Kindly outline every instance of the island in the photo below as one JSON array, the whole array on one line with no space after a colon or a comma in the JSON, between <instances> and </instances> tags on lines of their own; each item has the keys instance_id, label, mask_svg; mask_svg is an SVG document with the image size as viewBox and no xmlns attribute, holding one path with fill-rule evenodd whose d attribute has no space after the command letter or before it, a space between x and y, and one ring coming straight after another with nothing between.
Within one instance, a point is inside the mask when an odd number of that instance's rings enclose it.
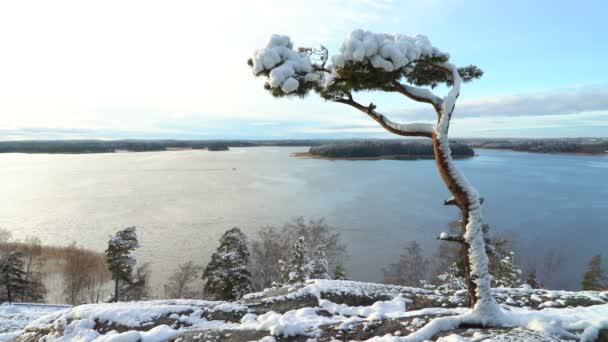
<instances>
[{"instance_id":1,"label":"island","mask_svg":"<svg viewBox=\"0 0 608 342\"><path fill-rule=\"evenodd\" d=\"M310 147L309 152L297 153L293 156L323 159L367 160L374 159L434 159L433 145L429 142L421 140L353 140L351 141L337 141L317 146ZM454 143L451 147L453 157L458 158L470 157L474 156L474 150L466 144L460 143Z\"/></svg>"},{"instance_id":2,"label":"island","mask_svg":"<svg viewBox=\"0 0 608 342\"><path fill-rule=\"evenodd\" d=\"M491 149L502 149L522 152L539 153L571 154L592 155L604 155L608 154L608 138L541 138L537 139L521 138L506 138L502 139L492 138L472 138L468 139L455 139L454 141L464 143L474 148Z\"/></svg>"}]
</instances>

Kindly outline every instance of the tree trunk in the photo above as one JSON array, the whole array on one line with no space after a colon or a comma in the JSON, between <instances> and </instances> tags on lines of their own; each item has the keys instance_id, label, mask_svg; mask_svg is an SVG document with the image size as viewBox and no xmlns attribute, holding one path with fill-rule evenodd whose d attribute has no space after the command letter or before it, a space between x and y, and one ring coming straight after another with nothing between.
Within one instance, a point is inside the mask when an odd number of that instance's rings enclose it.
<instances>
[{"instance_id":1,"label":"tree trunk","mask_svg":"<svg viewBox=\"0 0 608 342\"><path fill-rule=\"evenodd\" d=\"M461 227L463 236L465 235L468 222L469 212L468 213L469 200L464 189L459 185L454 177L453 163L450 155L446 155L441 151L447 148L449 151L449 142L441 140L436 133L433 136L433 144L435 157L440 174L446 185L454 197L462 213ZM465 276L467 284L469 303L469 307L474 307L477 301L477 297L476 290L477 286L471 275L471 270L469 258L469 251L470 245L465 241L463 241L464 265Z\"/></svg>"},{"instance_id":2,"label":"tree trunk","mask_svg":"<svg viewBox=\"0 0 608 342\"><path fill-rule=\"evenodd\" d=\"M10 281L10 277L9 280L7 282L7 287L6 285L7 293L7 297L9 304L12 304L12 295Z\"/></svg>"},{"instance_id":3,"label":"tree trunk","mask_svg":"<svg viewBox=\"0 0 608 342\"><path fill-rule=\"evenodd\" d=\"M115 280L115 288L114 301L117 302L119 301L119 280L117 277Z\"/></svg>"}]
</instances>

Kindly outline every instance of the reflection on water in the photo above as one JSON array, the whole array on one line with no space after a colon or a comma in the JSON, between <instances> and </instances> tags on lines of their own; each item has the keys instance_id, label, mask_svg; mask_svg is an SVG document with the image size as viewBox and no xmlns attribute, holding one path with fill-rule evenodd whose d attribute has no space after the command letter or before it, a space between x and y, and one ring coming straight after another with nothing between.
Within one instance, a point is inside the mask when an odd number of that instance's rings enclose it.
<instances>
[{"instance_id":1,"label":"reflection on water","mask_svg":"<svg viewBox=\"0 0 608 342\"><path fill-rule=\"evenodd\" d=\"M37 234L45 243L65 245L72 241L100 251L104 250L109 234L119 228L136 224L142 241L139 258L152 263L154 285L160 289L167 275L177 264L187 260L206 263L222 232L237 225L250 235L263 225L279 225L293 217L324 218L341 232L350 252L349 271L353 279L379 281L383 267L393 260L407 241L417 239L429 254L438 246L435 236L457 217L457 210L441 205L449 195L441 181L432 160L329 161L289 157L291 153L306 150L298 147L261 147L257 148L235 148L227 152L190 151L76 155L41 155L1 154L0 184L5 195L0 199L0 226L12 230L17 238ZM570 254L566 265L555 281L557 285L576 288L590 255L603 251L608 241L608 187L606 181L607 157L530 154L506 151L478 150L475 158L457 160L458 164L486 199L484 211L493 231L517 238L518 256L522 265L534 259L541 260L545 252L555 247Z\"/></svg>"}]
</instances>

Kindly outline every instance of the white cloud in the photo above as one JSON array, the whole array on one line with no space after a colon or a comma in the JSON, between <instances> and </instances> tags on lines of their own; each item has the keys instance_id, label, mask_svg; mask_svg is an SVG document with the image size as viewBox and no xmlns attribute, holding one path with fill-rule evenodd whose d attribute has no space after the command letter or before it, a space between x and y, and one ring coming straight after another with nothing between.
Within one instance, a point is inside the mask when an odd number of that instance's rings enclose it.
<instances>
[{"instance_id":1,"label":"white cloud","mask_svg":"<svg viewBox=\"0 0 608 342\"><path fill-rule=\"evenodd\" d=\"M560 90L545 93L487 97L458 102L454 116L459 118L466 117L523 116L538 116L568 114L597 111L608 111L608 87L580 87L580 88ZM425 107L419 107L393 113L399 117L412 119L429 118L429 110Z\"/></svg>"}]
</instances>

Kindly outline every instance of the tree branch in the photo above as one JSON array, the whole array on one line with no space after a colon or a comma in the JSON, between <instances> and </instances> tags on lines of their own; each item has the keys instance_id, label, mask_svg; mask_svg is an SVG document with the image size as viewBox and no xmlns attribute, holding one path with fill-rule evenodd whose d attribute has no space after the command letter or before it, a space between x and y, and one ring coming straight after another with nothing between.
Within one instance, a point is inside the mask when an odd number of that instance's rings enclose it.
<instances>
[{"instance_id":1,"label":"tree branch","mask_svg":"<svg viewBox=\"0 0 608 342\"><path fill-rule=\"evenodd\" d=\"M431 91L427 89L414 87L409 85L403 84L397 81L393 81L392 84L396 91L408 97L409 98L418 102L422 102L431 104L435 108L438 113L443 101L440 97L436 95Z\"/></svg>"},{"instance_id":2,"label":"tree branch","mask_svg":"<svg viewBox=\"0 0 608 342\"><path fill-rule=\"evenodd\" d=\"M463 244L465 243L464 237L457 235L450 235L446 233L441 233L437 238L438 240L455 242Z\"/></svg>"},{"instance_id":3,"label":"tree branch","mask_svg":"<svg viewBox=\"0 0 608 342\"><path fill-rule=\"evenodd\" d=\"M403 136L419 136L432 138L434 129L432 124L420 123L402 124L396 123L390 120L383 115L375 111L376 106L372 103L367 107L357 102L353 99L351 94L347 94L347 98L334 100L334 102L346 104L355 108L365 113L380 124L383 128L392 133Z\"/></svg>"},{"instance_id":4,"label":"tree branch","mask_svg":"<svg viewBox=\"0 0 608 342\"><path fill-rule=\"evenodd\" d=\"M444 205L448 206L449 205L458 205L454 197L452 197L444 201ZM484 197L480 197L480 204L483 204L484 200Z\"/></svg>"}]
</instances>

